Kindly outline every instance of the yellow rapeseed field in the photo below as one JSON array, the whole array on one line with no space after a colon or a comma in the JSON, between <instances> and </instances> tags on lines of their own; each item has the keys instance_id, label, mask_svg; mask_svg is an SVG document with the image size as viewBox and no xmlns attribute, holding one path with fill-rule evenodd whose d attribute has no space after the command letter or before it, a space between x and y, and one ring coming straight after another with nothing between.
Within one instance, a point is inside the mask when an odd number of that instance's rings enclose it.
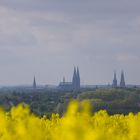
<instances>
[{"instance_id":1,"label":"yellow rapeseed field","mask_svg":"<svg viewBox=\"0 0 140 140\"><path fill-rule=\"evenodd\" d=\"M26 106L21 104L16 107L13 107L10 112L6 112L1 109L0 112L0 140L140 140L140 113L134 115L134 114L130 113L130 114L125 116L117 114L118 115L109 116L106 111L103 111L103 110L93 114L90 111L90 106L88 102L84 102L80 103L73 101L72 104L71 102L67 111L63 117L59 117L59 115L57 114L52 114L52 116L49 120L46 116L40 117L35 115L31 113L29 107Z\"/></svg>"}]
</instances>

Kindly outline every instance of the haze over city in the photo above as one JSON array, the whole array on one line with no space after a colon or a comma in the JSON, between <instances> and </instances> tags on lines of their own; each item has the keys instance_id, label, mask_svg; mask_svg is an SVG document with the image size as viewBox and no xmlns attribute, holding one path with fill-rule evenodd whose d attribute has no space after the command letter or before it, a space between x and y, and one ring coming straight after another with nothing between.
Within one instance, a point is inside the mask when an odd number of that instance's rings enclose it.
<instances>
[{"instance_id":1,"label":"haze over city","mask_svg":"<svg viewBox=\"0 0 140 140\"><path fill-rule=\"evenodd\" d=\"M128 84L140 84L139 74L140 76L140 33L140 0L119 0L115 1L111 0L55 0L0 0L0 79L0 85L8 85L31 84L35 74L37 83L42 84L58 84L63 78L64 75L67 81L71 81L74 66L79 66L81 78L81 84L104 84L111 83L113 79L113 73L116 69L118 81L120 78L121 70L124 70L127 85Z\"/></svg>"}]
</instances>

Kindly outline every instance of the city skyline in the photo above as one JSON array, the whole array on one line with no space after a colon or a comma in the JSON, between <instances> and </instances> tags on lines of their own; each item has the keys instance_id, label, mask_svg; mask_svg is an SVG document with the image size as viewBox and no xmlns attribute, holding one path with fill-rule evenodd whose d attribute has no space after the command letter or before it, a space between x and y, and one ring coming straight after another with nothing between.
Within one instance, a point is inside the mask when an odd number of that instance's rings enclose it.
<instances>
[{"instance_id":1,"label":"city skyline","mask_svg":"<svg viewBox=\"0 0 140 140\"><path fill-rule=\"evenodd\" d=\"M140 0L131 1L133 0L119 0L115 1L109 0L103 1L105 0L68 0L70 1L62 0L0 0L0 18L1 16L0 25L0 85L16 85L31 84L34 74L36 77L39 84L51 84L56 85L61 81L63 76L65 76L67 81L71 80L72 69L74 65L78 65L81 73L81 84L101 84L108 83L112 84L112 78L113 72L115 69L120 79L121 70L124 70L126 77L126 84L140 85L140 80L139 76L140 68L140 38Z\"/></svg>"},{"instance_id":2,"label":"city skyline","mask_svg":"<svg viewBox=\"0 0 140 140\"><path fill-rule=\"evenodd\" d=\"M63 88L63 84L65 87L65 84L69 86L69 83L71 87L71 84L76 80L74 80L76 75L77 75L79 80L78 79L79 83L78 81L79 84L78 85L84 86L88 85L86 86L98 86L103 85L110 86L114 88L120 87L125 88L125 86L133 85L136 86L140 86L140 84L136 84L128 83L126 80L126 75L124 70L121 70L119 74L116 71L116 69L112 75L112 80L108 81L107 81L104 83L99 83L93 84L95 83L88 84L88 82L82 83L83 79L81 79L82 76L78 66L74 66L73 76L69 75L61 77L60 81L57 83L56 81L56 84L46 83L48 82L44 83L39 82L41 81L36 80L36 75L33 76L33 81L29 83L20 84L20 83L13 85L3 85L1 84L0 86L30 86L34 88L35 88L39 86L59 86L57 87L62 86ZM67 77L72 77L68 79Z\"/></svg>"}]
</instances>

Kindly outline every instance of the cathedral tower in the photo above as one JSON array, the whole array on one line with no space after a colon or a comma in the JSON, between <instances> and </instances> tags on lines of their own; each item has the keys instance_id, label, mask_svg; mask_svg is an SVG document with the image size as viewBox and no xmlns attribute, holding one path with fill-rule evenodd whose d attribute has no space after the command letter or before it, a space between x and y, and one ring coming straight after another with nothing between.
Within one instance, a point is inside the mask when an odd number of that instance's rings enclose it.
<instances>
[{"instance_id":1,"label":"cathedral tower","mask_svg":"<svg viewBox=\"0 0 140 140\"><path fill-rule=\"evenodd\" d=\"M36 87L36 80L34 75L33 86L34 90Z\"/></svg>"},{"instance_id":2,"label":"cathedral tower","mask_svg":"<svg viewBox=\"0 0 140 140\"><path fill-rule=\"evenodd\" d=\"M114 72L114 77L112 85L113 88L116 88L117 86L117 81L116 72Z\"/></svg>"},{"instance_id":3,"label":"cathedral tower","mask_svg":"<svg viewBox=\"0 0 140 140\"><path fill-rule=\"evenodd\" d=\"M77 88L79 91L80 87L80 77L79 68L77 66Z\"/></svg>"},{"instance_id":4,"label":"cathedral tower","mask_svg":"<svg viewBox=\"0 0 140 140\"><path fill-rule=\"evenodd\" d=\"M75 91L79 91L80 89L80 75L78 66L76 70L76 67L74 67L73 79L72 80L73 90Z\"/></svg>"},{"instance_id":5,"label":"cathedral tower","mask_svg":"<svg viewBox=\"0 0 140 140\"><path fill-rule=\"evenodd\" d=\"M124 72L122 70L121 74L121 78L120 85L121 88L125 88L126 87L125 83Z\"/></svg>"},{"instance_id":6,"label":"cathedral tower","mask_svg":"<svg viewBox=\"0 0 140 140\"><path fill-rule=\"evenodd\" d=\"M77 75L76 77L77 74L76 71L76 67L74 67L74 69L72 81L73 90L76 90L77 81L76 83L77 79Z\"/></svg>"}]
</instances>

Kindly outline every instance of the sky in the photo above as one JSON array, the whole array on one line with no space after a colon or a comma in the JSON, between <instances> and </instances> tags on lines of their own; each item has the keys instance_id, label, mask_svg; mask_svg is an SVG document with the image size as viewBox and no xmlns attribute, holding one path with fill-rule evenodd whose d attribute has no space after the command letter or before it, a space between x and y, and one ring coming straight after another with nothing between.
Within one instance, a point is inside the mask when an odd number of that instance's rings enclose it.
<instances>
[{"instance_id":1,"label":"sky","mask_svg":"<svg viewBox=\"0 0 140 140\"><path fill-rule=\"evenodd\" d=\"M63 78L65 76L66 81L71 81L73 72L74 66L78 66L80 70L81 80L81 84L105 84L112 83L114 69L117 73L118 82L120 82L120 78L121 70L124 70L126 82L128 84L140 84L140 7L140 0L0 0L0 85L13 85L32 84L34 75L36 76L37 84L53 84L57 85Z\"/></svg>"}]
</instances>

